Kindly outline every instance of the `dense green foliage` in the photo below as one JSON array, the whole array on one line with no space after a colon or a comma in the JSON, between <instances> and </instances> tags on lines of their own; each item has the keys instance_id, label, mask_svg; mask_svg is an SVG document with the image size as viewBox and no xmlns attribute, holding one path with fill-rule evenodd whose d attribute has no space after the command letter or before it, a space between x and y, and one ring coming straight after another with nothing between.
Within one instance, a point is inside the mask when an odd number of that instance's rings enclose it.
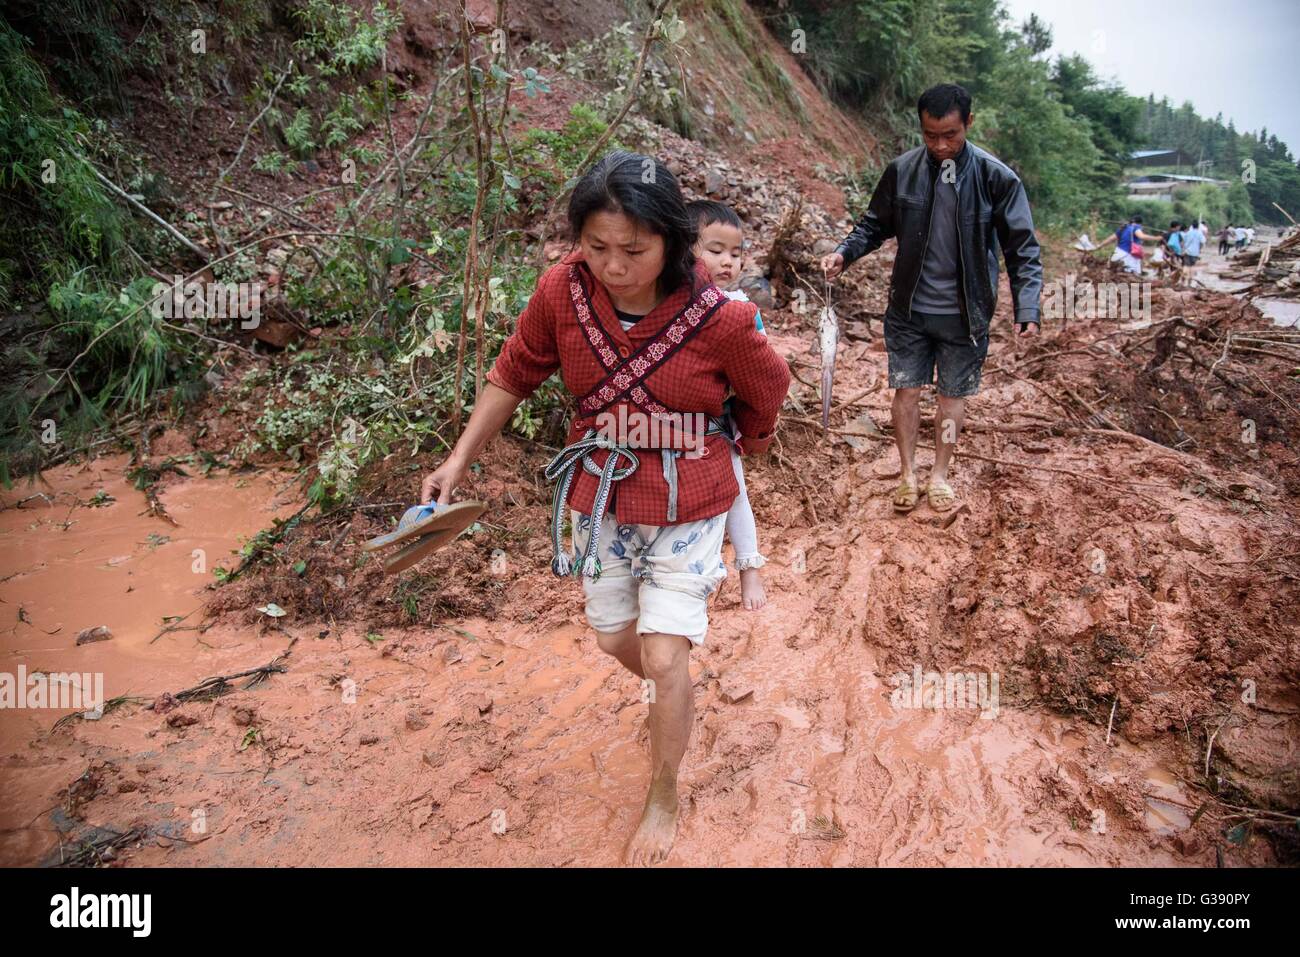
<instances>
[{"instance_id":1,"label":"dense green foliage","mask_svg":"<svg viewBox=\"0 0 1300 957\"><path fill-rule=\"evenodd\" d=\"M469 71L479 125L492 124L491 149L475 151L459 47L431 65L438 77L425 91L404 93L382 68L384 52L402 20L393 3L299 0L277 5L241 0L186 5L188 17L130 0L97 6L78 0L53 0L47 12L25 0L17 6L20 32L0 21L0 184L4 189L0 297L7 348L0 367L0 480L39 468L89 442L91 432L135 413L140 424L162 420L202 394L208 382L225 383L220 408L250 416L236 458L273 453L298 461L312 502L324 505L351 495L367 468L392 451L444 450L455 437L448 424L473 406L477 374L491 362L534 288L538 269L523 230L576 173L591 144L605 132L609 105L575 105L562 128L505 134L507 89L518 100L546 95L551 88L538 69L478 58ZM104 171L134 197L152 203L150 156L128 152L111 132L130 104L118 91L139 82L161 84L167 108L194 121L215 89L239 97L259 131L231 169L243 174L237 185L268 196L292 221L262 230L271 209L220 204L221 218L173 202L160 210L207 249L232 250L211 267L216 282L262 283L273 270L283 316L321 328L320 340L302 339L276 358L231 374L231 352L212 362L211 345L238 334L227 319L197 315L166 319L152 306L153 272L188 275L199 264L194 255L105 184ZM614 85L616 71L636 56L627 27L595 46L550 59L561 70ZM527 438L556 440L563 391L554 379L518 408L510 427ZM298 197L277 195L277 185L314 163L345 171L337 185ZM416 97L420 126L394 134L390 124L404 97ZM331 210L297 236L285 231L304 226L323 193ZM674 100L660 81L644 99L671 110ZM247 63L228 61L235 37ZM465 271L476 262L467 306ZM250 170L266 181L259 187L245 181ZM213 55L190 55L210 41ZM198 186L215 191L230 180Z\"/></svg>"},{"instance_id":2,"label":"dense green foliage","mask_svg":"<svg viewBox=\"0 0 1300 957\"><path fill-rule=\"evenodd\" d=\"M31 57L28 42L0 20L0 264L0 305L5 348L0 360L0 480L8 481L11 471L30 471L47 451L64 449L114 411L139 409L160 391L192 380L192 354L187 343L146 308L152 280L133 279L128 257L132 242L150 253L168 244L140 234L132 220L96 177L90 158L114 147L101 120L90 120L63 103L49 90L44 73ZM187 387L171 398L193 394Z\"/></svg>"},{"instance_id":3,"label":"dense green foliage","mask_svg":"<svg viewBox=\"0 0 1300 957\"><path fill-rule=\"evenodd\" d=\"M77 146L92 134L91 123L78 112L61 104L47 87L44 72L29 56L27 41L0 20L0 186L5 200L0 205L0 308L13 308L21 276L56 282L87 263L108 269L123 254L127 217L107 195L88 165L79 158Z\"/></svg>"}]
</instances>

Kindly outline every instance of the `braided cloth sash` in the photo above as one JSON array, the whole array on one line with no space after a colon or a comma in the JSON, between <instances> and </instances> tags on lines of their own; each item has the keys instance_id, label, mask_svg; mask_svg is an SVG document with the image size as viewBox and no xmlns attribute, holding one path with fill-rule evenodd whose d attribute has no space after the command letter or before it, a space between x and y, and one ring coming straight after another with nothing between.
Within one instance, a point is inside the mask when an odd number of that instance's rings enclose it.
<instances>
[{"instance_id":1,"label":"braided cloth sash","mask_svg":"<svg viewBox=\"0 0 1300 957\"><path fill-rule=\"evenodd\" d=\"M613 485L634 473L641 463L633 446L619 443L593 429L588 429L582 438L561 450L546 466L544 474L547 481L555 483L552 506L551 535L553 554L551 566L553 574L559 577L584 575L595 581L601 576L601 565L598 550L602 526ZM562 544L563 509L579 465L590 474L599 478L591 513L592 529L585 552L574 564ZM680 449L661 448L664 477L668 485L667 522L674 525L677 517L677 480L676 459L685 453ZM730 437L729 431L720 420L710 417L704 435L722 434ZM609 454L603 467L597 465L591 455L598 449L609 449ZM618 468L620 458L628 462L624 468Z\"/></svg>"}]
</instances>

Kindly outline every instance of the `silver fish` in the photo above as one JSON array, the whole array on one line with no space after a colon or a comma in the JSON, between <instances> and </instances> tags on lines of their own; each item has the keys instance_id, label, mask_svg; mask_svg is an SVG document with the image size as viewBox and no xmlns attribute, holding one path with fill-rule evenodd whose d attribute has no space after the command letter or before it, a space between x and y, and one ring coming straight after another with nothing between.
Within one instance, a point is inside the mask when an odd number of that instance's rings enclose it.
<instances>
[{"instance_id":1,"label":"silver fish","mask_svg":"<svg viewBox=\"0 0 1300 957\"><path fill-rule=\"evenodd\" d=\"M819 336L821 356L821 374L822 422L823 428L828 427L832 395L832 388L838 339L838 320L833 307L828 303L822 310L819 325Z\"/></svg>"}]
</instances>

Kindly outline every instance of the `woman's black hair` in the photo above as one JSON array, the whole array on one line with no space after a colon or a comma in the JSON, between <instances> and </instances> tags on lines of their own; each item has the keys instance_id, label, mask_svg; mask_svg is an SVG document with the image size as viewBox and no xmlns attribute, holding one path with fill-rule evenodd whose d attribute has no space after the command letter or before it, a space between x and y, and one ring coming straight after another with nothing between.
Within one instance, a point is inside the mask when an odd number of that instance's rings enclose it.
<instances>
[{"instance_id":1,"label":"woman's black hair","mask_svg":"<svg viewBox=\"0 0 1300 957\"><path fill-rule=\"evenodd\" d=\"M695 259L692 249L698 237L695 218L689 213L678 183L672 173L655 158L625 151L613 151L601 158L581 178L574 188L568 204L568 220L572 241L577 244L587 218L594 213L604 211L624 213L663 238L665 246L665 263L659 278L660 292L667 294L688 281L693 283Z\"/></svg>"}]
</instances>

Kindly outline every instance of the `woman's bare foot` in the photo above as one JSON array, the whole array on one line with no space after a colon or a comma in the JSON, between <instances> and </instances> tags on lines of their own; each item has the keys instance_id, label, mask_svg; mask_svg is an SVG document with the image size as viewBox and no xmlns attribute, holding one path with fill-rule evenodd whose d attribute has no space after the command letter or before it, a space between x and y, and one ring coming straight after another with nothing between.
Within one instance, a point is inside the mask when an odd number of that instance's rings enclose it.
<instances>
[{"instance_id":1,"label":"woman's bare foot","mask_svg":"<svg viewBox=\"0 0 1300 957\"><path fill-rule=\"evenodd\" d=\"M659 863L666 859L673 845L679 813L679 804L676 788L676 776L666 767L650 786L641 820L627 847L625 858L627 864L635 866L647 866Z\"/></svg>"},{"instance_id":2,"label":"woman's bare foot","mask_svg":"<svg viewBox=\"0 0 1300 957\"><path fill-rule=\"evenodd\" d=\"M759 568L747 568L739 571L742 595L742 606L748 610L756 610L761 608L767 603Z\"/></svg>"}]
</instances>

